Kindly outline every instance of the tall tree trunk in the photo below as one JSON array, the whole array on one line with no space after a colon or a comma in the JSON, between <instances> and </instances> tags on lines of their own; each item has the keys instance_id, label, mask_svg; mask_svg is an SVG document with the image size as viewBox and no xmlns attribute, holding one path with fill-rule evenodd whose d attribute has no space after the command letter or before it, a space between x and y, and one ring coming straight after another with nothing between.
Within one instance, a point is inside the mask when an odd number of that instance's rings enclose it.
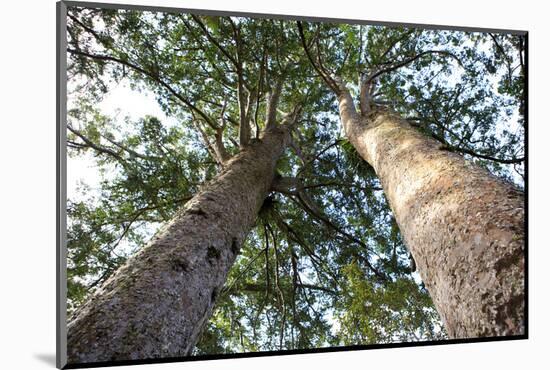
<instances>
[{"instance_id":1,"label":"tall tree trunk","mask_svg":"<svg viewBox=\"0 0 550 370\"><path fill-rule=\"evenodd\" d=\"M131 359L142 359L176 357L190 354L204 325L209 319L217 296L225 282L227 274L234 261L247 234L255 221L257 213L268 193L273 180L276 162L289 142L288 130L283 127L273 127L265 132L260 139L247 146L225 165L225 169L184 207L151 241L112 276L91 299L76 312L68 326L68 363L83 363Z\"/></svg>"},{"instance_id":2,"label":"tall tree trunk","mask_svg":"<svg viewBox=\"0 0 550 370\"><path fill-rule=\"evenodd\" d=\"M340 114L347 137L358 152L376 171L405 241L416 262L417 267L451 338L512 335L524 334L524 194L511 184L499 179L455 153L447 151L444 146L414 129L403 119L387 112L376 111L364 116L356 112L350 93L346 88L339 95Z\"/></svg>"}]
</instances>

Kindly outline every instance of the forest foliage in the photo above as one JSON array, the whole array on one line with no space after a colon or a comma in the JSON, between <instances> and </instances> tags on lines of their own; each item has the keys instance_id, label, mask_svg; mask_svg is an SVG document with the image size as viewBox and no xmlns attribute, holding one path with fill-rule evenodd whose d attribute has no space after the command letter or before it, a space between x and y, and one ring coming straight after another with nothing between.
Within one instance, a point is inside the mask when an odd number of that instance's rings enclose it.
<instances>
[{"instance_id":1,"label":"forest foliage","mask_svg":"<svg viewBox=\"0 0 550 370\"><path fill-rule=\"evenodd\" d=\"M269 19L69 7L68 20L68 76L70 85L67 140L69 161L83 157L92 158L100 180L98 188L81 185L78 198L68 200L68 309L70 314L165 222L221 170L220 146L231 156L240 151L240 120L247 116L250 136L255 139L265 125L269 102L279 93L276 120L301 107L290 147L278 161L277 176L299 180L291 191L273 191L266 200L219 297L213 315L194 353L201 354L273 350L440 339L447 337L429 295L411 265L410 258L374 170L361 159L343 135L334 94L318 74L312 62L341 77L353 90L361 78L373 78L375 103L402 115L421 131L497 175L523 187L525 118L524 113L525 38L518 35ZM125 83L138 92L151 92L165 114L178 124L170 124L150 115L135 119L107 116L96 107L115 86Z\"/></svg>"}]
</instances>

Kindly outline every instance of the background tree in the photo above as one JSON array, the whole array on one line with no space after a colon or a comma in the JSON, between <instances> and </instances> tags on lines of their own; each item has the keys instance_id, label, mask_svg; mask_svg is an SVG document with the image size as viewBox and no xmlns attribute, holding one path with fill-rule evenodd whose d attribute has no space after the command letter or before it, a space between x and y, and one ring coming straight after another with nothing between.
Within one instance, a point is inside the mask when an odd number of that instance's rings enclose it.
<instances>
[{"instance_id":1,"label":"background tree","mask_svg":"<svg viewBox=\"0 0 550 370\"><path fill-rule=\"evenodd\" d=\"M75 88L70 96L76 108L69 113L69 144L71 156L92 152L104 176L98 198L69 202L69 295L71 312L94 293L119 266L162 224L177 215L177 209L225 170L229 159L256 141L264 128L290 117L294 119L288 148L277 162L275 179L222 289L217 293L213 315L193 353L199 354L301 348L446 338L426 289L415 274L395 220L373 170L342 135L335 100L329 84L320 81L314 65L357 82L367 64L382 66L401 61L414 51L445 43L447 55L463 53L461 64L486 62L495 69L494 81L499 90L478 83L483 74L471 72L455 99L442 99L460 90L458 81L449 78L459 68L457 58L431 53L377 79L377 101L383 100L431 135L438 135L456 150L479 159L495 174L521 183L521 159L523 136L521 114L516 132L497 120L520 111L522 79L515 65L520 41L497 34L490 38L457 32L438 32L374 27L312 23L300 31L295 22L247 18L203 16L75 8L69 8L69 79ZM172 127L151 116L133 122L103 116L91 107L115 84L127 80L135 90L152 91L166 114L180 122ZM475 88L496 99L493 104L475 95ZM117 358L129 358L128 353L120 353ZM503 70L512 71L506 81ZM182 354L181 347L171 354Z\"/></svg>"}]
</instances>

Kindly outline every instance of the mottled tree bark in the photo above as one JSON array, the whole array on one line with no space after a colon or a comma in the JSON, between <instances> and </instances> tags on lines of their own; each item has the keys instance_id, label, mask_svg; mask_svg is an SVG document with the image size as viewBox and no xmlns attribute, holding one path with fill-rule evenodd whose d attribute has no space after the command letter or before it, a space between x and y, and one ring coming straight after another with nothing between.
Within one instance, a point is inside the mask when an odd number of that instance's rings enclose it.
<instances>
[{"instance_id":1,"label":"mottled tree bark","mask_svg":"<svg viewBox=\"0 0 550 370\"><path fill-rule=\"evenodd\" d=\"M268 193L274 177L276 162L289 142L288 130L281 126L268 129L260 139L252 142L237 155L226 163L224 170L187 204L151 241L112 276L89 301L76 312L68 326L68 363L84 363L117 360L163 358L188 355L192 350L204 325L208 321L218 294L247 234L255 221L257 213Z\"/></svg>"},{"instance_id":2,"label":"mottled tree bark","mask_svg":"<svg viewBox=\"0 0 550 370\"><path fill-rule=\"evenodd\" d=\"M340 115L347 137L361 156L375 169L405 241L416 262L417 267L451 338L512 335L522 335L524 331L524 194L511 184L499 179L455 153L450 152L440 143L414 129L403 119L383 111L373 111L366 115L357 114L349 91L343 88L339 95Z\"/></svg>"}]
</instances>

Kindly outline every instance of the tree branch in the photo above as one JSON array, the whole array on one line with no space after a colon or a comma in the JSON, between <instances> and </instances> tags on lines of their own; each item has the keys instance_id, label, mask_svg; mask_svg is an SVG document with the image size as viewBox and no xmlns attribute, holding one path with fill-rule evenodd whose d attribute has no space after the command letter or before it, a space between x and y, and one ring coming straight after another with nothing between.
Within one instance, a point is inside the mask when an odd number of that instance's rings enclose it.
<instances>
[{"instance_id":1,"label":"tree branch","mask_svg":"<svg viewBox=\"0 0 550 370\"><path fill-rule=\"evenodd\" d=\"M398 62L388 67L380 69L376 71L370 75L367 82L369 83L384 73L388 73L396 70L409 64L422 57L426 55L435 54L441 54L452 57L457 61L460 66L463 66L462 62L457 56L452 53L442 50L429 50L420 53L412 57L406 59L400 62Z\"/></svg>"},{"instance_id":2,"label":"tree branch","mask_svg":"<svg viewBox=\"0 0 550 370\"><path fill-rule=\"evenodd\" d=\"M403 34L403 35L392 42L385 51L381 54L380 59L381 60L383 60L395 46L396 45L400 42L402 41L416 31L414 30L416 29L412 29L407 32Z\"/></svg>"},{"instance_id":3,"label":"tree branch","mask_svg":"<svg viewBox=\"0 0 550 370\"><path fill-rule=\"evenodd\" d=\"M252 265L268 248L268 246L267 246L258 252L247 264L241 272L237 276L227 287L223 288L222 293L223 294L230 292L235 284L237 282L243 277L246 272L248 272Z\"/></svg>"},{"instance_id":4,"label":"tree branch","mask_svg":"<svg viewBox=\"0 0 550 370\"><path fill-rule=\"evenodd\" d=\"M258 82L256 98L256 102L254 114L255 134L256 139L259 139L260 133L258 118L260 101L260 97L262 96L263 90L263 83L265 71L265 66L267 62L267 49L264 43L263 55L260 66Z\"/></svg>"},{"instance_id":5,"label":"tree branch","mask_svg":"<svg viewBox=\"0 0 550 370\"><path fill-rule=\"evenodd\" d=\"M328 182L324 183L318 183L309 185L305 185L301 188L306 189L308 189L322 187L338 186L345 187L357 188L364 191L383 191L383 189L379 187L372 187L368 188L358 185L350 183L338 182Z\"/></svg>"},{"instance_id":6,"label":"tree branch","mask_svg":"<svg viewBox=\"0 0 550 370\"><path fill-rule=\"evenodd\" d=\"M523 163L525 159L524 157L518 158L503 159L488 155L476 152L473 149L456 146L449 144L445 139L445 138L432 132L430 136L445 145L442 149L454 152L458 152L463 154L467 154L478 158L492 161L503 164L516 164ZM419 127L421 126L416 123L409 120L409 122L412 126Z\"/></svg>"},{"instance_id":7,"label":"tree branch","mask_svg":"<svg viewBox=\"0 0 550 370\"><path fill-rule=\"evenodd\" d=\"M449 146L449 150L454 151L456 151L465 154L471 155L471 156L496 162L504 164L516 164L523 163L525 159L526 158L518 158L504 159L498 158L491 156L482 154L466 148L455 147L453 146Z\"/></svg>"},{"instance_id":8,"label":"tree branch","mask_svg":"<svg viewBox=\"0 0 550 370\"><path fill-rule=\"evenodd\" d=\"M111 156L121 163L122 166L126 166L127 162L124 158L114 151L110 149L95 143L92 141L82 133L69 125L67 125L67 129L73 133L83 141L87 147L91 148L97 151L97 152L105 154ZM74 144L84 147L84 145L77 143Z\"/></svg>"},{"instance_id":9,"label":"tree branch","mask_svg":"<svg viewBox=\"0 0 550 370\"><path fill-rule=\"evenodd\" d=\"M224 100L224 102L220 116L221 123L217 130L216 129L215 137L214 150L222 166L228 161L231 157L225 148L223 141L223 134L225 130L226 125L226 121L224 117L225 112L227 103L227 100Z\"/></svg>"},{"instance_id":10,"label":"tree branch","mask_svg":"<svg viewBox=\"0 0 550 370\"><path fill-rule=\"evenodd\" d=\"M333 81L339 86L338 91L339 92L337 96L339 104L339 111L341 120L343 124L346 135L350 135L356 125L350 124L353 122L357 122L361 120L361 116L357 113L353 99L349 90L339 76L336 76Z\"/></svg>"},{"instance_id":11,"label":"tree branch","mask_svg":"<svg viewBox=\"0 0 550 370\"><path fill-rule=\"evenodd\" d=\"M282 89L284 77L282 75L277 81L275 86L269 94L267 101L266 118L266 123L265 128L273 128L276 124L276 118L277 108L279 101L280 96Z\"/></svg>"},{"instance_id":12,"label":"tree branch","mask_svg":"<svg viewBox=\"0 0 550 370\"><path fill-rule=\"evenodd\" d=\"M324 80L327 85L332 91L338 95L340 94L339 86L326 71L321 67L323 66L318 66L310 52L304 33L302 23L301 21L297 21L297 25L302 45L307 56L309 61L320 77Z\"/></svg>"},{"instance_id":13,"label":"tree branch","mask_svg":"<svg viewBox=\"0 0 550 370\"><path fill-rule=\"evenodd\" d=\"M198 120L194 119L193 118L192 124L193 122L194 127L198 130L201 135L202 140L208 152L218 165L223 166L224 162L222 158L218 153L214 146L210 141L207 134L201 126Z\"/></svg>"},{"instance_id":14,"label":"tree branch","mask_svg":"<svg viewBox=\"0 0 550 370\"><path fill-rule=\"evenodd\" d=\"M331 222L315 204L308 194L304 191L305 189L300 179L289 177L279 177L274 182L272 186L272 190L277 191L290 196L290 199L295 200L292 196L296 196L298 200L297 203L308 213L315 218L321 221L330 228L334 230L348 239L362 246L366 251L370 250L367 245ZM365 260L367 267L371 269L377 277L384 281L388 278L376 269L366 258Z\"/></svg>"},{"instance_id":15,"label":"tree branch","mask_svg":"<svg viewBox=\"0 0 550 370\"><path fill-rule=\"evenodd\" d=\"M237 49L237 53L236 57L230 54L207 29L198 16L194 15L191 15L194 20L199 26L209 41L229 59L236 69L237 77L237 91L239 111L239 146L242 148L248 144L250 139L250 127L249 120L247 116L246 100L245 95L245 89L249 91L250 95L250 89L245 86L243 66L241 57L242 47L242 42L238 29L232 20L228 18L232 26Z\"/></svg>"},{"instance_id":16,"label":"tree branch","mask_svg":"<svg viewBox=\"0 0 550 370\"><path fill-rule=\"evenodd\" d=\"M227 57L232 64L238 69L239 67L238 68L239 63L238 63L236 58L229 53L211 34L203 23L198 16L192 14L191 16L193 19L199 26L209 41L216 46L216 48L221 51L223 55Z\"/></svg>"},{"instance_id":17,"label":"tree branch","mask_svg":"<svg viewBox=\"0 0 550 370\"><path fill-rule=\"evenodd\" d=\"M165 82L157 75L127 61L107 55L101 55L91 54L83 51L71 49L68 48L67 51L72 54L79 55L98 60L115 62L128 67L148 77L165 88L174 96L183 103L202 117L211 127L216 128L216 126L210 118L210 117L183 96L174 90L170 85Z\"/></svg>"},{"instance_id":18,"label":"tree branch","mask_svg":"<svg viewBox=\"0 0 550 370\"><path fill-rule=\"evenodd\" d=\"M228 290L228 293L231 294L236 295L243 291L254 292L265 292L265 285L250 283L241 285L235 286L232 290ZM321 291L333 295L338 295L337 291L321 286L312 284L302 283L296 283L296 287L301 289L314 290ZM287 288L287 286L283 286L283 288ZM262 253L264 252L262 249Z\"/></svg>"},{"instance_id":19,"label":"tree branch","mask_svg":"<svg viewBox=\"0 0 550 370\"><path fill-rule=\"evenodd\" d=\"M162 159L160 157L152 156L147 156L137 152L114 140L105 135L101 135L104 139L108 141L112 144L123 150L132 156L146 160L158 160Z\"/></svg>"},{"instance_id":20,"label":"tree branch","mask_svg":"<svg viewBox=\"0 0 550 370\"><path fill-rule=\"evenodd\" d=\"M297 172L298 175L302 173L305 169L319 158L327 151L333 147L341 143L343 141L339 139L333 142L323 149L312 158L303 164L302 166Z\"/></svg>"}]
</instances>

